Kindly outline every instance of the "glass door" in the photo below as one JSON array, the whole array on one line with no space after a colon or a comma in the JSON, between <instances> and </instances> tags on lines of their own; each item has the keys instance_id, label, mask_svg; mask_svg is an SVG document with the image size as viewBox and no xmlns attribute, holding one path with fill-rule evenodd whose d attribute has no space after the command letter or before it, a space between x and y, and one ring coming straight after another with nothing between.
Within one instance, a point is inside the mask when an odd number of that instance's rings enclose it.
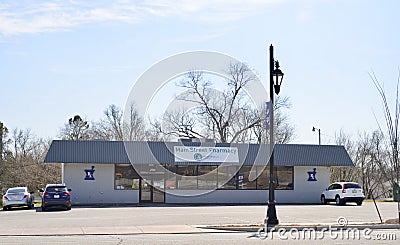
<instances>
[{"instance_id":1,"label":"glass door","mask_svg":"<svg viewBox=\"0 0 400 245\"><path fill-rule=\"evenodd\" d=\"M144 179L144 178L140 180L141 184L140 185L140 202L152 202L152 192L151 179Z\"/></svg>"},{"instance_id":2,"label":"glass door","mask_svg":"<svg viewBox=\"0 0 400 245\"><path fill-rule=\"evenodd\" d=\"M143 203L163 203L165 202L164 181L164 175L156 174L152 175L149 175L145 177L140 180L141 184L140 185L140 202Z\"/></svg>"},{"instance_id":3,"label":"glass door","mask_svg":"<svg viewBox=\"0 0 400 245\"><path fill-rule=\"evenodd\" d=\"M164 182L164 175L153 175L153 186L152 184L153 191L152 195L154 204L155 203L164 203L165 201Z\"/></svg>"}]
</instances>

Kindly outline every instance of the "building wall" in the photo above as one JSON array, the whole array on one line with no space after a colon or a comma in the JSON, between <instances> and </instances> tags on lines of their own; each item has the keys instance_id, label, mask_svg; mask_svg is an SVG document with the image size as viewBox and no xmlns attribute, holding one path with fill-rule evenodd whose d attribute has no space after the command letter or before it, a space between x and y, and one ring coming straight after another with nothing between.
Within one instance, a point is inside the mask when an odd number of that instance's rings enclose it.
<instances>
[{"instance_id":1,"label":"building wall","mask_svg":"<svg viewBox=\"0 0 400 245\"><path fill-rule=\"evenodd\" d=\"M276 190L275 193L276 203L320 203L320 193L329 185L330 179L330 167L314 167L306 166L308 167L294 167L294 190ZM166 203L266 203L268 200L268 190L217 190L204 194L199 195L199 194L205 192L201 190L169 190L165 197ZM316 168L316 181L308 181L309 176L308 173L314 171L314 168Z\"/></svg>"},{"instance_id":2,"label":"building wall","mask_svg":"<svg viewBox=\"0 0 400 245\"><path fill-rule=\"evenodd\" d=\"M114 164L64 164L64 181L72 190L71 194L73 204L118 204L139 203L139 190L114 190ZM330 183L330 167L317 167L307 166L305 167L294 167L294 190L276 190L275 193L277 203L319 203L320 194ZM204 190L169 190L165 195L165 203L258 203L263 204L268 201L268 190L216 190L205 194L199 195ZM85 171L90 169L94 166L94 176L95 180L85 180ZM308 181L309 176L307 172L311 172L316 168L316 181Z\"/></svg>"},{"instance_id":3,"label":"building wall","mask_svg":"<svg viewBox=\"0 0 400 245\"><path fill-rule=\"evenodd\" d=\"M295 199L295 202L302 203L320 203L320 194L329 186L330 182L330 167L315 167L305 166L307 167L300 166L302 167L295 167L294 183L295 183L294 187L294 191L297 192L295 196L290 197L292 200ZM309 176L307 172L311 172L315 168L316 168L316 181L307 181ZM288 197L282 195L282 199L287 199Z\"/></svg>"},{"instance_id":4,"label":"building wall","mask_svg":"<svg viewBox=\"0 0 400 245\"><path fill-rule=\"evenodd\" d=\"M114 164L75 164L69 163L64 165L64 181L71 190L72 204L120 204L139 203L139 190L114 190ZM90 170L93 165L95 167L94 180L85 180L85 170Z\"/></svg>"}]
</instances>

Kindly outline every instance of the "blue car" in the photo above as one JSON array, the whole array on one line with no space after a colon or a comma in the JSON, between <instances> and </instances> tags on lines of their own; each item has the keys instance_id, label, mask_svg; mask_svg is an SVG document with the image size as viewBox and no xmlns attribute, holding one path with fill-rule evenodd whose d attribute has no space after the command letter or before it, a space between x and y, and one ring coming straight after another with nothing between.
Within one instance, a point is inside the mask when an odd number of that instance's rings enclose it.
<instances>
[{"instance_id":1,"label":"blue car","mask_svg":"<svg viewBox=\"0 0 400 245\"><path fill-rule=\"evenodd\" d=\"M72 205L71 200L71 195L70 193L71 189L68 189L65 184L47 184L45 189L40 191L43 192L42 199L42 210L45 211L52 207L59 207L63 208L67 210L71 210Z\"/></svg>"}]
</instances>

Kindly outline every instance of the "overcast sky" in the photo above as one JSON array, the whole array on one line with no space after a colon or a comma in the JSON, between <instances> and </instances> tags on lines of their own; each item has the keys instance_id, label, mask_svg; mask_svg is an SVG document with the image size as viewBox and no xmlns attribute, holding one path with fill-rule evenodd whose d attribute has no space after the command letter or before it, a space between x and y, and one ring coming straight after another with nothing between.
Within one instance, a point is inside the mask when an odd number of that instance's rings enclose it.
<instances>
[{"instance_id":1,"label":"overcast sky","mask_svg":"<svg viewBox=\"0 0 400 245\"><path fill-rule=\"evenodd\" d=\"M29 128L40 137L56 138L60 127L71 117L78 114L89 120L98 120L107 106L113 104L123 107L130 91L137 78L155 63L174 54L194 50L210 50L230 55L249 64L267 87L268 69L268 45L273 44L275 48L275 58L279 59L285 76L281 90L281 95L290 97L292 107L289 111L291 121L296 127L296 143L318 144L318 135L310 130L314 126L322 129L322 143L333 143L335 133L341 130L355 137L360 132L378 129L377 119L384 127L381 99L369 76L372 71L384 85L391 105L393 105L400 64L400 35L398 30L400 2L396 0L300 0L196 1L164 1L160 0L138 1L121 0L117 1L50 1L0 0L0 120L9 128Z\"/></svg>"}]
</instances>

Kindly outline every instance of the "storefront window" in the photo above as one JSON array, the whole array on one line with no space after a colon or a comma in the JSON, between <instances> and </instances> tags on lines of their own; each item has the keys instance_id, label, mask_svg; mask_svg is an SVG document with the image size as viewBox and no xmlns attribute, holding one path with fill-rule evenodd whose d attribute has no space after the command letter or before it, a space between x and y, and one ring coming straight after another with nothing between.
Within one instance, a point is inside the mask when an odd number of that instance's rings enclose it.
<instances>
[{"instance_id":1,"label":"storefront window","mask_svg":"<svg viewBox=\"0 0 400 245\"><path fill-rule=\"evenodd\" d=\"M139 188L140 178L136 172L131 164L117 164L115 165L114 184L114 189L117 190L138 190Z\"/></svg>"},{"instance_id":2,"label":"storefront window","mask_svg":"<svg viewBox=\"0 0 400 245\"><path fill-rule=\"evenodd\" d=\"M236 174L238 171L240 166L219 166L218 169L218 188L223 189L236 189Z\"/></svg>"},{"instance_id":3,"label":"storefront window","mask_svg":"<svg viewBox=\"0 0 400 245\"><path fill-rule=\"evenodd\" d=\"M241 166L226 165L222 166L200 165L179 165L167 164L163 167L169 171L165 171L165 189L183 189L187 190L206 189L249 189L267 190L269 187L269 166L257 166L256 169L258 178L253 181L249 181L251 166ZM114 190L139 190L140 177L135 170L130 164L115 164ZM294 190L293 181L294 166L275 166L276 180L276 190Z\"/></svg>"},{"instance_id":4,"label":"storefront window","mask_svg":"<svg viewBox=\"0 0 400 245\"><path fill-rule=\"evenodd\" d=\"M216 170L217 166L211 166L203 165L199 165L198 168L198 189L216 189L217 187L217 172Z\"/></svg>"},{"instance_id":5,"label":"storefront window","mask_svg":"<svg viewBox=\"0 0 400 245\"><path fill-rule=\"evenodd\" d=\"M165 179L166 177L165 185L166 189L176 189L176 166L174 165L169 165L169 164L164 166L166 170L165 173L166 171Z\"/></svg>"},{"instance_id":6,"label":"storefront window","mask_svg":"<svg viewBox=\"0 0 400 245\"><path fill-rule=\"evenodd\" d=\"M197 176L197 165L179 165L178 164L176 174L177 172L177 188L180 189L186 189L193 190L197 189L197 177L191 177L193 176Z\"/></svg>"},{"instance_id":7,"label":"storefront window","mask_svg":"<svg viewBox=\"0 0 400 245\"><path fill-rule=\"evenodd\" d=\"M276 177L276 189L279 190L293 190L293 168L294 170L293 166L278 166L274 168L274 169ZM261 173L257 179L257 189L269 189L269 177L270 175L269 166L261 167L263 166L258 166L257 169L257 173Z\"/></svg>"},{"instance_id":8,"label":"storefront window","mask_svg":"<svg viewBox=\"0 0 400 245\"><path fill-rule=\"evenodd\" d=\"M250 175L250 171L252 167L253 166L242 166L237 176L237 183L238 189L256 189L256 180L250 181L249 177ZM256 173L257 172L253 173L256 174Z\"/></svg>"},{"instance_id":9,"label":"storefront window","mask_svg":"<svg viewBox=\"0 0 400 245\"><path fill-rule=\"evenodd\" d=\"M276 189L279 190L293 190L294 186L293 185L293 167L287 166L278 166L277 169L277 176L278 180Z\"/></svg>"},{"instance_id":10,"label":"storefront window","mask_svg":"<svg viewBox=\"0 0 400 245\"><path fill-rule=\"evenodd\" d=\"M269 188L269 166L257 166L257 176L258 174L257 183L257 189L264 189L264 190Z\"/></svg>"}]
</instances>

